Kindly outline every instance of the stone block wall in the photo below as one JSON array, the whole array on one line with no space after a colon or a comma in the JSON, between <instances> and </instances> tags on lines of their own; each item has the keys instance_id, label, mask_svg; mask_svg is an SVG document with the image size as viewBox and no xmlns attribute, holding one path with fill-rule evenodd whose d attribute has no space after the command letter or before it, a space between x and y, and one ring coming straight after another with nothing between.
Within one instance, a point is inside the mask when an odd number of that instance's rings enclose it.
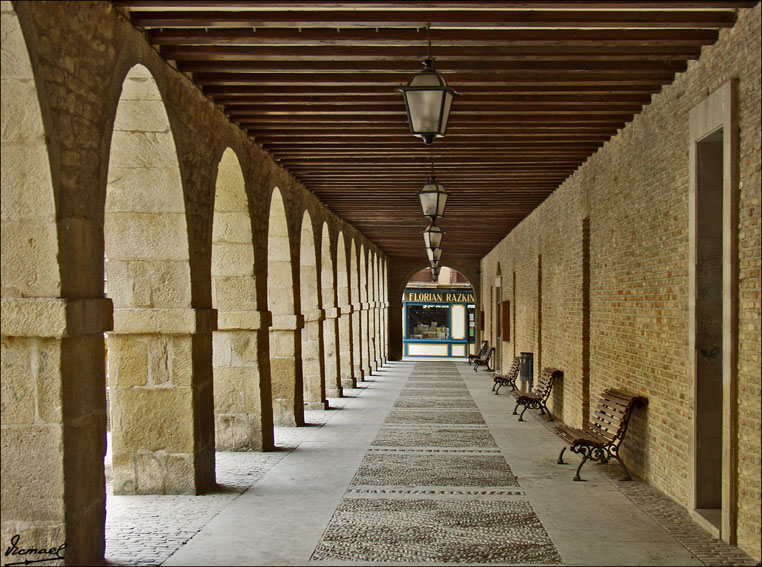
<instances>
[{"instance_id":1,"label":"stone block wall","mask_svg":"<svg viewBox=\"0 0 762 567\"><path fill-rule=\"evenodd\" d=\"M687 507L691 497L692 378L689 367L689 201L688 111L725 83L734 79L737 90L738 140L738 277L737 452L737 543L755 557L760 558L760 55L760 4L753 8L739 11L736 27L722 31L716 44L704 48L700 58L652 99L651 103L579 169L482 260L482 297L488 297L499 262L502 273L502 294L516 312L511 342L503 343L503 358L527 350L535 353L535 375L541 366L556 366L564 371L563 384L550 401L553 413L569 424L579 425L584 415L583 402L589 396L591 404L606 387L619 387L648 397L648 407L636 410L623 454L632 472L656 486ZM485 308L485 338L491 330L493 309ZM586 296L589 302L589 322L584 319ZM589 383L585 359L589 344ZM510 274L515 270L515 290ZM585 233L589 221L589 245Z\"/></svg>"}]
</instances>

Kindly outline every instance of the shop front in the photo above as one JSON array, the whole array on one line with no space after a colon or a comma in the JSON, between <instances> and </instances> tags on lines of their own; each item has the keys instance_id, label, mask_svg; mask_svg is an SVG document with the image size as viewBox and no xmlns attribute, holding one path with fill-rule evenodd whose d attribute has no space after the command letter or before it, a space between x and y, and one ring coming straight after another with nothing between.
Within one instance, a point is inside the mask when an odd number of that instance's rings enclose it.
<instances>
[{"instance_id":1,"label":"shop front","mask_svg":"<svg viewBox=\"0 0 762 567\"><path fill-rule=\"evenodd\" d=\"M472 353L475 340L475 299L472 291L445 289L406 289L403 298L403 333L404 355L409 357L448 358L467 358L468 354Z\"/></svg>"}]
</instances>

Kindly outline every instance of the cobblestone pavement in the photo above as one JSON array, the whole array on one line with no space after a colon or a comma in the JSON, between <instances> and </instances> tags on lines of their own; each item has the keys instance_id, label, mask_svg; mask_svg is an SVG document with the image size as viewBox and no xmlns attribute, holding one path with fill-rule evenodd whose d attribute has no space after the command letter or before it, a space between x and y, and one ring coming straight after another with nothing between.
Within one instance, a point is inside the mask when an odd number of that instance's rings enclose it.
<instances>
[{"instance_id":1,"label":"cobblestone pavement","mask_svg":"<svg viewBox=\"0 0 762 567\"><path fill-rule=\"evenodd\" d=\"M494 441L478 411L462 411L477 407L453 363L433 374L437 391L455 390L463 394L457 398L436 398L424 390L403 389L365 457L311 557L312 561L363 561L405 563L429 562L442 563L561 564L561 558ZM429 380L428 363L417 363L407 384ZM419 445L411 448L400 424L414 429ZM464 446L463 440L471 438L476 444ZM451 402L443 409L441 399Z\"/></svg>"},{"instance_id":2,"label":"cobblestone pavement","mask_svg":"<svg viewBox=\"0 0 762 567\"><path fill-rule=\"evenodd\" d=\"M412 478L414 486L351 483L312 558L346 563L360 555L383 557L404 564L428 557L435 560L442 544L468 563L510 562L556 564L561 561L550 540L537 540L544 532L522 488L513 482L503 486L463 486L463 476L453 468L453 481L431 487ZM311 427L297 428L275 427L276 452L217 452L217 491L199 496L166 495L116 496L111 491L109 454L106 461L107 492L106 561L112 565L160 565L295 449L315 430ZM457 414L458 403L441 399L461 398L465 409L471 409L470 396L447 367L428 364L433 372L419 372L401 392L400 400L368 450L368 459L358 471L357 481L371 477L387 483L401 475L415 475L398 467L399 454L414 454L424 475L426 466L446 454L459 458L476 457L477 467L493 467L492 455L500 455L486 426L452 418L439 423L430 421L423 398L429 396L436 411ZM704 565L758 565L740 549L716 539L692 520L688 511L655 488L637 480L625 483L618 481L621 471L617 463L597 466L604 477ZM490 529L514 530L515 547L495 551ZM332 410L305 411L306 422L321 428L332 416ZM363 392L362 382L357 389L346 390L347 398L330 398L331 408L341 408ZM428 374L448 374L448 384L429 389ZM433 517L440 520L421 533L417 526ZM490 518L494 528L481 529L484 518ZM457 518L454 525L446 524L447 517ZM351 536L359 531L365 534L360 540Z\"/></svg>"}]
</instances>

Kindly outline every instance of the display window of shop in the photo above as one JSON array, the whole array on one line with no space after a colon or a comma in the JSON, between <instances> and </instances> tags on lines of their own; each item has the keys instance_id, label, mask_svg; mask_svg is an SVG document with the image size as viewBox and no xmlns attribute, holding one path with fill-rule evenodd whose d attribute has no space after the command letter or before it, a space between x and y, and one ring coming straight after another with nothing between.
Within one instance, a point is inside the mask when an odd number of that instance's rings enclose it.
<instances>
[{"instance_id":1,"label":"display window of shop","mask_svg":"<svg viewBox=\"0 0 762 567\"><path fill-rule=\"evenodd\" d=\"M449 305L445 304L424 304L416 305L414 304L407 307L407 338L412 339L435 340L446 340L450 338L449 319Z\"/></svg>"}]
</instances>

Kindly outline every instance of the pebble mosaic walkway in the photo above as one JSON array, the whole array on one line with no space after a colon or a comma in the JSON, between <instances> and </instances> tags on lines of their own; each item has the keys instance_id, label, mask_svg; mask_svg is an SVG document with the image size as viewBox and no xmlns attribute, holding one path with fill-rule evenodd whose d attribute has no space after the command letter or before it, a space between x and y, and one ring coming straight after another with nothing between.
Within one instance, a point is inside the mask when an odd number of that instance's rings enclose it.
<instances>
[{"instance_id":1,"label":"pebble mosaic walkway","mask_svg":"<svg viewBox=\"0 0 762 567\"><path fill-rule=\"evenodd\" d=\"M378 431L310 557L313 564L379 563L404 565L417 563L518 564L563 564L562 559L478 411L455 363L416 363L397 400ZM110 565L161 565L310 436L310 432L328 422L337 411L305 411L305 419L313 428L275 428L277 451L265 453L217 453L218 490L202 496L114 496L111 490L108 457L106 463L107 482L106 563ZM618 464L597 467L608 481L685 548L701 564L713 566L751 566L759 564L738 548L717 540L692 521L686 510L656 489L640 481L620 483ZM346 391L348 398L331 399L331 406L339 411L363 392L361 388Z\"/></svg>"},{"instance_id":2,"label":"pebble mosaic walkway","mask_svg":"<svg viewBox=\"0 0 762 567\"><path fill-rule=\"evenodd\" d=\"M496 444L454 364L435 366L429 363L418 363L367 453L312 556L313 561L323 560L396 562L561 564L561 558L540 522Z\"/></svg>"}]
</instances>

